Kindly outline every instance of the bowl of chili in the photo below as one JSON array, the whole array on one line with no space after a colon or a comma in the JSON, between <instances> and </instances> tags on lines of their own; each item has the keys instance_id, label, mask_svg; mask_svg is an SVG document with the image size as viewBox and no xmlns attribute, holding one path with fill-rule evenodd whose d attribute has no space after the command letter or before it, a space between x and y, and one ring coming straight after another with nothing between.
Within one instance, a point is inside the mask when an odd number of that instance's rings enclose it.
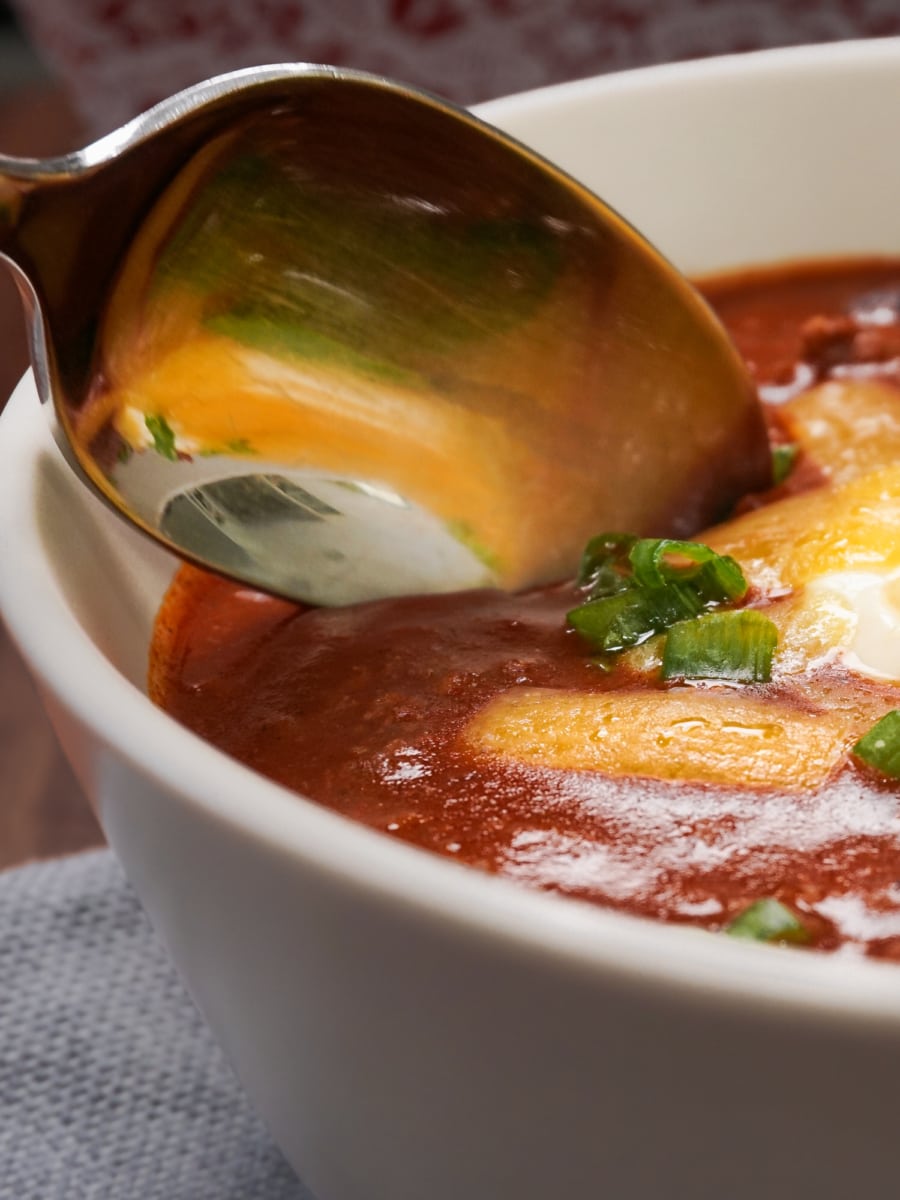
<instances>
[{"instance_id":1,"label":"bowl of chili","mask_svg":"<svg viewBox=\"0 0 900 1200\"><path fill-rule=\"evenodd\" d=\"M732 738L739 702L765 736L766 672L789 671L761 620L815 644L802 615L771 611L758 598L777 602L830 570L828 596L861 596L859 576L892 554L892 379L900 252L900 162L886 151L900 67L900 43L885 41L782 51L650 69L562 86L485 105L482 114L585 180L695 278L742 271L706 289L772 403L790 403L790 427L773 417L777 493L696 542L664 545L603 529L581 580L510 610L502 597L464 597L462 609L478 608L463 663L443 659L459 618L406 600L388 614L346 613L332 624L207 580L172 583L175 563L113 519L65 473L27 377L0 421L0 609L37 679L58 734L160 936L281 1147L320 1200L449 1200L463 1194L499 1200L595 1194L626 1198L893 1195L898 1160L892 1124L900 1087L900 979L889 912L894 860L866 858L874 842L894 842L893 721L892 668L881 660L848 691L823 674L835 704L795 698L775 777L712 752ZM843 909L812 902L833 843L809 841L793 891L747 895L709 924L683 906L710 902L679 889L680 920L615 899L641 892L619 876L632 813L666 814L662 891L690 856L717 855L716 870L742 879L740 827L748 810L775 841L836 821L848 859L881 888L863 914L846 888ZM556 732L600 728L619 691L642 696L614 712L632 730L664 699L702 693L706 727L690 780L665 780L668 763L691 759L678 741L659 747L657 774L561 742ZM587 861L562 790L548 791L537 823L524 823L521 786L497 797L471 763L504 754L506 777L521 780L533 752L545 769L551 742L559 771L626 784L580 797L594 815L614 804L621 832ZM262 643L275 648L255 677L258 691L307 682L303 762L335 799L321 804L287 788L278 771L296 730L279 705L260 712L238 667ZM455 736L451 799L474 797L470 827L423 815L429 733L407 736L439 711ZM621 651L635 670L670 671L668 686L641 689L573 684L622 671ZM404 698L365 688L385 667L371 649L392 629ZM309 617L301 682L284 665L277 638ZM497 869L484 830L504 830L525 876ZM779 503L806 506L804 533L777 538L772 515ZM213 699L201 721L176 712L176 689ZM181 675L146 675L151 642ZM881 431L848 461L846 449L865 420ZM235 739L252 726L257 736L239 753L223 741L217 710ZM604 881L604 903L583 893L589 872ZM365 813L359 778L379 776ZM864 632L881 611L872 599L858 620ZM857 639L841 646L865 665L869 652ZM877 937L852 931L881 912ZM690 707L677 717L685 737L698 716ZM794 271L763 271L765 264L803 262ZM185 611L201 614L184 644ZM390 807L408 785L420 798ZM842 492L821 491L823 470ZM632 870L649 861L638 842ZM228 638L213 619L228 611Z\"/></svg>"}]
</instances>

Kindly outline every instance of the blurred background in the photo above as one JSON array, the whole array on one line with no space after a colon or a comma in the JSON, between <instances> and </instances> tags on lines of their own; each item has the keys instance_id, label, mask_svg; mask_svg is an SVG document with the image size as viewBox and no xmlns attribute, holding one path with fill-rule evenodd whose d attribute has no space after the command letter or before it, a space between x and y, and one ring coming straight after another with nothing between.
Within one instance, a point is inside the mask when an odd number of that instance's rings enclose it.
<instances>
[{"instance_id":1,"label":"blurred background","mask_svg":"<svg viewBox=\"0 0 900 1200\"><path fill-rule=\"evenodd\" d=\"M180 88L223 71L270 62L314 61L366 69L432 90L463 104L557 82L643 65L781 46L900 34L900 0L16 0L12 5L0 0L0 150L8 154L48 156L79 147ZM102 840L98 829L60 753L18 656L0 627L0 866L75 850ZM24 325L15 285L0 271L0 408L25 368L27 359Z\"/></svg>"},{"instance_id":2,"label":"blurred background","mask_svg":"<svg viewBox=\"0 0 900 1200\"><path fill-rule=\"evenodd\" d=\"M100 841L100 833L54 739L31 681L0 624L0 868L36 857L56 854ZM29 155L52 154L76 145L82 136L82 124L67 93L29 43L7 5L0 3L0 150L6 153ZM24 323L18 294L6 270L0 270L0 409L23 371L27 360ZM7 569L0 558L0 570Z\"/></svg>"}]
</instances>

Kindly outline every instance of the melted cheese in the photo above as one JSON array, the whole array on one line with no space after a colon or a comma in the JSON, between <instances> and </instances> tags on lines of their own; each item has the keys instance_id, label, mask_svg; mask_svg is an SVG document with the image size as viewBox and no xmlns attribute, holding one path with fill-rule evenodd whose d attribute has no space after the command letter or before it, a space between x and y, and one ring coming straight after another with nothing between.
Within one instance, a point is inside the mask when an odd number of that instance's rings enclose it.
<instances>
[{"instance_id":1,"label":"melted cheese","mask_svg":"<svg viewBox=\"0 0 900 1200\"><path fill-rule=\"evenodd\" d=\"M799 588L829 573L862 571L885 572L900 570L900 466L891 466L862 475L838 486L824 486L760 508L698 536L720 553L733 555L741 565L749 581L768 596Z\"/></svg>"},{"instance_id":2,"label":"melted cheese","mask_svg":"<svg viewBox=\"0 0 900 1200\"><path fill-rule=\"evenodd\" d=\"M783 405L782 414L792 438L801 445L833 482L839 484L900 461L900 389L886 382L854 379L842 381L829 381L800 394Z\"/></svg>"},{"instance_id":3,"label":"melted cheese","mask_svg":"<svg viewBox=\"0 0 900 1200\"><path fill-rule=\"evenodd\" d=\"M665 691L583 693L553 689L515 688L495 698L468 726L465 737L472 748L531 766L694 781L705 783L800 789L821 785L844 756L852 733L836 713L809 713L729 689L700 689L684 687Z\"/></svg>"}]
</instances>

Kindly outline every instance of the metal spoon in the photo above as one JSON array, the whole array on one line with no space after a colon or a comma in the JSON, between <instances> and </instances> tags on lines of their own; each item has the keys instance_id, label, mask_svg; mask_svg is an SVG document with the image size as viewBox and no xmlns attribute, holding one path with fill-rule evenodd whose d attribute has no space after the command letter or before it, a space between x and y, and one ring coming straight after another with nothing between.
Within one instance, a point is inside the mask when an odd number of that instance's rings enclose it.
<instances>
[{"instance_id":1,"label":"metal spoon","mask_svg":"<svg viewBox=\"0 0 900 1200\"><path fill-rule=\"evenodd\" d=\"M121 514L182 556L268 590L320 604L342 604L382 595L486 585L518 587L571 574L586 538L605 528L684 535L713 520L739 495L768 481L769 459L760 411L736 353L704 303L680 275L621 218L559 169L461 109L376 77L304 64L237 71L181 93L82 151L51 161L0 159L0 252L13 265L31 316L32 358L41 400L53 402L57 439L72 466Z\"/></svg>"}]
</instances>

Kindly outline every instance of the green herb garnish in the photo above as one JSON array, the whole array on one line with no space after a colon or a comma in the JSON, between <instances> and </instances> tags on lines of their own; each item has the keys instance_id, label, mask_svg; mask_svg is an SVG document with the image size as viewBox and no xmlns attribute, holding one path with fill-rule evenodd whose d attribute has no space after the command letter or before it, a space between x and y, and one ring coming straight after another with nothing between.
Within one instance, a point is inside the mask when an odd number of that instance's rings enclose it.
<instances>
[{"instance_id":1,"label":"green herb garnish","mask_svg":"<svg viewBox=\"0 0 900 1200\"><path fill-rule=\"evenodd\" d=\"M662 678L711 679L726 679L745 683L768 682L771 677L772 662L777 643L777 628L771 620L755 610L708 612L694 619L673 625L669 630L663 652Z\"/></svg>"},{"instance_id":2,"label":"green herb garnish","mask_svg":"<svg viewBox=\"0 0 900 1200\"><path fill-rule=\"evenodd\" d=\"M784 482L793 469L800 450L796 444L789 443L775 446L771 450L773 486L777 486Z\"/></svg>"},{"instance_id":3,"label":"green herb garnish","mask_svg":"<svg viewBox=\"0 0 900 1200\"><path fill-rule=\"evenodd\" d=\"M163 457L172 461L177 461L178 457L175 441L175 434L164 417L160 415L145 414L145 424L153 440L154 449Z\"/></svg>"},{"instance_id":4,"label":"green herb garnish","mask_svg":"<svg viewBox=\"0 0 900 1200\"><path fill-rule=\"evenodd\" d=\"M810 941L812 936L809 930L791 909L774 898L764 898L752 903L726 926L724 932L732 937L774 943L785 943L802 944Z\"/></svg>"},{"instance_id":5,"label":"green herb garnish","mask_svg":"<svg viewBox=\"0 0 900 1200\"><path fill-rule=\"evenodd\" d=\"M702 600L689 589L673 587L656 589L629 587L617 594L586 603L569 612L568 619L571 626L597 649L605 653L615 652L640 644L678 622L695 616L704 609Z\"/></svg>"},{"instance_id":6,"label":"green herb garnish","mask_svg":"<svg viewBox=\"0 0 900 1200\"><path fill-rule=\"evenodd\" d=\"M722 556L701 543L663 539L641 539L635 543L630 553L636 583L648 587L670 587L674 585L687 585L707 603L719 603L739 599L746 593L747 585L741 569L735 560L728 556Z\"/></svg>"},{"instance_id":7,"label":"green herb garnish","mask_svg":"<svg viewBox=\"0 0 900 1200\"><path fill-rule=\"evenodd\" d=\"M632 568L628 557L631 549L638 540L634 535L615 533L604 533L590 539L583 554L576 582L580 586L588 588L592 599L615 592L629 585Z\"/></svg>"},{"instance_id":8,"label":"green herb garnish","mask_svg":"<svg viewBox=\"0 0 900 1200\"><path fill-rule=\"evenodd\" d=\"M699 616L706 609L742 598L748 588L738 563L699 543L661 539L640 539L622 533L607 533L591 539L584 554L578 580L587 593L587 600L566 614L570 625L600 653L613 653L641 643L680 622Z\"/></svg>"},{"instance_id":9,"label":"green herb garnish","mask_svg":"<svg viewBox=\"0 0 900 1200\"><path fill-rule=\"evenodd\" d=\"M853 747L853 754L866 764L893 778L900 778L900 709L895 709L883 716Z\"/></svg>"}]
</instances>

